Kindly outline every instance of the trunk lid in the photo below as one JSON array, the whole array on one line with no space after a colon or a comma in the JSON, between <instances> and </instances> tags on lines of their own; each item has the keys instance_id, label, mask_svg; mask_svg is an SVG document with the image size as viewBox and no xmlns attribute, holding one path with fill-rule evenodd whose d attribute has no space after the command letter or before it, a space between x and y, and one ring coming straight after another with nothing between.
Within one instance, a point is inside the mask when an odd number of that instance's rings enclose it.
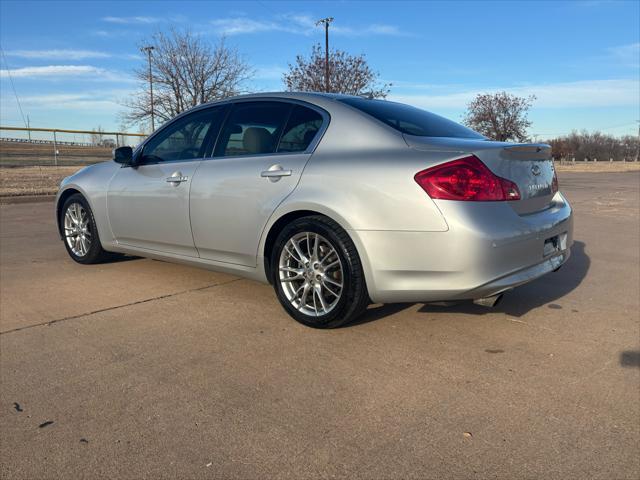
<instances>
[{"instance_id":1,"label":"trunk lid","mask_svg":"<svg viewBox=\"0 0 640 480\"><path fill-rule=\"evenodd\" d=\"M479 159L496 175L516 183L522 199L509 202L516 212L520 214L527 214L546 209L551 205L554 194L552 190L552 185L555 172L551 154L551 147L546 144L521 144L470 139L421 137L404 135L407 144L412 148L424 151L432 151L453 152L463 154L473 154Z\"/></svg>"}]
</instances>

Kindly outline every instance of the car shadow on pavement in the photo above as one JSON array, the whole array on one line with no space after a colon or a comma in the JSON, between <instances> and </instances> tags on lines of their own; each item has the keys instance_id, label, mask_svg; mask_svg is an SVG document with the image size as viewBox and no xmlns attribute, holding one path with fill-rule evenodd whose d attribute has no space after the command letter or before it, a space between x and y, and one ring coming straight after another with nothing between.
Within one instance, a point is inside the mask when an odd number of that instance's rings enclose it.
<instances>
[{"instance_id":1,"label":"car shadow on pavement","mask_svg":"<svg viewBox=\"0 0 640 480\"><path fill-rule=\"evenodd\" d=\"M515 317L521 317L533 309L546 305L551 309L559 310L564 308L559 301L566 295L579 286L586 276L591 264L590 259L585 250L586 244L577 240L573 245L571 251L571 257L559 271L551 273L532 282L521 286L505 294L502 301L495 307L489 308L473 304L471 301L463 301L447 306L443 306L432 304L425 304L417 311L425 313L461 313L477 315L502 312ZM371 307L360 317L355 321L346 325L347 328L367 323L390 316L413 305L409 303L390 304Z\"/></svg>"},{"instance_id":2,"label":"car shadow on pavement","mask_svg":"<svg viewBox=\"0 0 640 480\"><path fill-rule=\"evenodd\" d=\"M109 264L117 263L126 262L134 260L138 260L143 259L143 257L128 255L118 253L114 253L109 255L109 258L103 263L111 263Z\"/></svg>"},{"instance_id":3,"label":"car shadow on pavement","mask_svg":"<svg viewBox=\"0 0 640 480\"><path fill-rule=\"evenodd\" d=\"M623 351L620 355L620 365L623 367L633 367L640 368L640 351Z\"/></svg>"},{"instance_id":4,"label":"car shadow on pavement","mask_svg":"<svg viewBox=\"0 0 640 480\"><path fill-rule=\"evenodd\" d=\"M338 328L348 328L368 323L391 316L414 305L413 303L396 303L392 304L378 304L372 305L361 315L355 320L344 325Z\"/></svg>"}]
</instances>

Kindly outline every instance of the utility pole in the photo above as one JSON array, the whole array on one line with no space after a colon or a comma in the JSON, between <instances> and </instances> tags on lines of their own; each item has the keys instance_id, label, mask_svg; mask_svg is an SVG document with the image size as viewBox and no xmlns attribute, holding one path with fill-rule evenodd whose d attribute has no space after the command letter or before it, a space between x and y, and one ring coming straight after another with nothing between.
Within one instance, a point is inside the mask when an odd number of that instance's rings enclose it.
<instances>
[{"instance_id":1,"label":"utility pole","mask_svg":"<svg viewBox=\"0 0 640 480\"><path fill-rule=\"evenodd\" d=\"M31 136L30 123L30 119L28 113L26 117L27 119L27 123L28 135L28 139L30 143L31 141Z\"/></svg>"},{"instance_id":2,"label":"utility pole","mask_svg":"<svg viewBox=\"0 0 640 480\"><path fill-rule=\"evenodd\" d=\"M324 25L325 29L325 92L330 92L329 67L329 24L333 22L334 18L332 17L327 17L316 22L316 26Z\"/></svg>"},{"instance_id":3,"label":"utility pole","mask_svg":"<svg viewBox=\"0 0 640 480\"><path fill-rule=\"evenodd\" d=\"M155 129L154 118L154 111L153 88L152 73L151 58L152 52L155 48L152 46L146 46L141 48L142 51L146 52L148 57L149 75L150 96L151 118L151 129L152 133Z\"/></svg>"}]
</instances>

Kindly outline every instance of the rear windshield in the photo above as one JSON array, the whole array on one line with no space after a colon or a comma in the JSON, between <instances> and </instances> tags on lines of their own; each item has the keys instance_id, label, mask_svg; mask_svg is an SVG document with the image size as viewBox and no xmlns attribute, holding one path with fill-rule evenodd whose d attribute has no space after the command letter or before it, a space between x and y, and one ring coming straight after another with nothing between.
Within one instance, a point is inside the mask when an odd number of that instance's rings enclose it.
<instances>
[{"instance_id":1,"label":"rear windshield","mask_svg":"<svg viewBox=\"0 0 640 480\"><path fill-rule=\"evenodd\" d=\"M476 132L455 122L421 109L407 105L388 101L371 99L349 97L351 98L340 98L339 101L354 107L405 134L430 137L448 137L482 139L485 138Z\"/></svg>"}]
</instances>

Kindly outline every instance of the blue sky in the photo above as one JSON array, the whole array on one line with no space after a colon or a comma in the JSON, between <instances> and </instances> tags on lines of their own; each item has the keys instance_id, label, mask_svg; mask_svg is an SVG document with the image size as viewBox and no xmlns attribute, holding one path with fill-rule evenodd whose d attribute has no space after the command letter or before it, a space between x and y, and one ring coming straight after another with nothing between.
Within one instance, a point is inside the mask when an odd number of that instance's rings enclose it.
<instances>
[{"instance_id":1,"label":"blue sky","mask_svg":"<svg viewBox=\"0 0 640 480\"><path fill-rule=\"evenodd\" d=\"M106 129L119 129L123 101L137 88L131 70L144 61L137 48L146 36L173 25L188 28L215 42L223 34L257 70L248 88L258 91L283 90L282 73L298 53L308 53L313 43L324 41L323 30L314 26L314 21L325 16L336 17L331 30L331 45L355 54L365 53L382 80L393 84L390 98L410 103L459 121L467 104L476 93L505 90L519 95L537 95L530 117L533 123L530 133L545 138L584 128L614 134L637 134L640 115L640 2L636 1L442 2L433 1L415 2L314 2L246 1L224 2L36 2L1 0L0 5L0 42L3 53L0 75L0 124L17 126L24 125L7 72L8 65L24 114L29 115L32 126L89 129L100 126Z\"/></svg>"}]
</instances>

